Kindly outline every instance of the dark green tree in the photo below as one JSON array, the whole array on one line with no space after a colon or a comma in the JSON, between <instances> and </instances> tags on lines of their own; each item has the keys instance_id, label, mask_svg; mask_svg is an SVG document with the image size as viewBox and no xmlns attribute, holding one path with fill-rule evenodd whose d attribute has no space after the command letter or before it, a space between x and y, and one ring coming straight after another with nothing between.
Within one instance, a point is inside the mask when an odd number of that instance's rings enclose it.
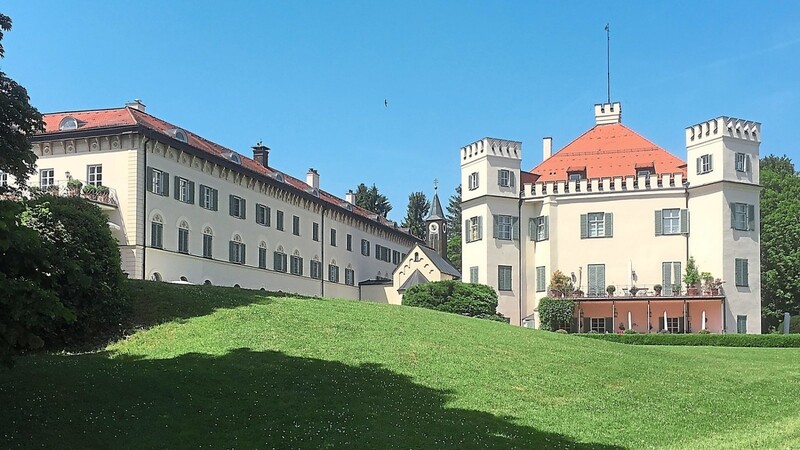
<instances>
[{"instance_id":1,"label":"dark green tree","mask_svg":"<svg viewBox=\"0 0 800 450\"><path fill-rule=\"evenodd\" d=\"M401 226L408 228L411 234L419 238L424 239L426 234L425 224L425 220L430 210L430 203L423 192L414 192L409 196L409 200L406 217L402 221Z\"/></svg>"},{"instance_id":2,"label":"dark green tree","mask_svg":"<svg viewBox=\"0 0 800 450\"><path fill-rule=\"evenodd\" d=\"M456 189L456 193L449 198L446 216L449 233L447 247L447 255L449 260L455 267L460 269L461 265L462 218L461 209L461 184Z\"/></svg>"},{"instance_id":3,"label":"dark green tree","mask_svg":"<svg viewBox=\"0 0 800 450\"><path fill-rule=\"evenodd\" d=\"M386 196L380 194L375 184L368 188L363 182L357 186L355 193L355 205L384 217L393 209Z\"/></svg>"},{"instance_id":4,"label":"dark green tree","mask_svg":"<svg viewBox=\"0 0 800 450\"><path fill-rule=\"evenodd\" d=\"M402 300L402 305L420 307L445 312L498 321L508 322L506 318L496 313L498 301L497 295L494 289L487 285L464 283L459 281L448 280L418 284L408 289L405 293Z\"/></svg>"},{"instance_id":5,"label":"dark green tree","mask_svg":"<svg viewBox=\"0 0 800 450\"><path fill-rule=\"evenodd\" d=\"M19 187L24 187L27 182L28 176L35 172L36 155L30 150L28 137L43 131L44 125L41 114L30 103L30 99L24 87L7 77L5 73L0 72L0 171L13 175ZM11 18L0 13L0 41L4 32L9 31L12 25ZM0 44L0 59L4 56L3 44Z\"/></svg>"},{"instance_id":6,"label":"dark green tree","mask_svg":"<svg viewBox=\"0 0 800 450\"><path fill-rule=\"evenodd\" d=\"M794 165L787 156L779 157L771 155L762 159L760 165L760 182L764 188L761 193L760 203L761 219L761 284L762 312L768 328L775 328L783 318L784 311L794 315L800 314L800 179L795 172Z\"/></svg>"}]
</instances>

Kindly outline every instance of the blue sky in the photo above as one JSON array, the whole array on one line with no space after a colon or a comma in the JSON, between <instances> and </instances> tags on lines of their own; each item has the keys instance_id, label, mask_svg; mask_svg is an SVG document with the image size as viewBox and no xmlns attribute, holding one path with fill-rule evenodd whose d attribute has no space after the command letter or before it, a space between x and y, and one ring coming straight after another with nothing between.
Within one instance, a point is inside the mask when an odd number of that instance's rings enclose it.
<instances>
[{"instance_id":1,"label":"blue sky","mask_svg":"<svg viewBox=\"0 0 800 450\"><path fill-rule=\"evenodd\" d=\"M320 171L321 188L340 196L360 182L377 185L395 207L389 217L400 222L405 213L409 193L420 190L432 197L434 177L439 179L442 196L450 196L459 182L458 148L486 136L523 141L523 169L529 170L541 161L541 137L552 136L557 150L593 125L593 104L606 100L606 22L612 25L612 100L623 102L623 123L684 159L684 127L722 114L762 122L762 154L787 154L800 163L800 150L793 135L800 113L800 2L549 2L341 1L337 2L83 1L47 1L13 0L3 4L2 12L12 17L14 28L3 40L7 52L0 68L27 88L33 103L42 112L115 107L141 97L150 113L249 156L251 146L261 139L271 148L271 166L302 179L310 166Z\"/></svg>"}]
</instances>

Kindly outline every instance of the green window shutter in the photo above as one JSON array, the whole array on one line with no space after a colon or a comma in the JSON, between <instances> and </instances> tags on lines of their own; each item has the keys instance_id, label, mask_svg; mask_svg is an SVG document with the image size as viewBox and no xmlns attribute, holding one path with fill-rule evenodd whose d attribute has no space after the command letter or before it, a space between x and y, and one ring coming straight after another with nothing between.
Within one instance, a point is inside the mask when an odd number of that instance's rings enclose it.
<instances>
[{"instance_id":1,"label":"green window shutter","mask_svg":"<svg viewBox=\"0 0 800 450\"><path fill-rule=\"evenodd\" d=\"M748 205L748 230L752 231L755 230L755 205Z\"/></svg>"},{"instance_id":2,"label":"green window shutter","mask_svg":"<svg viewBox=\"0 0 800 450\"><path fill-rule=\"evenodd\" d=\"M709 154L708 156L709 160L709 172L712 171L713 171L713 154Z\"/></svg>"},{"instance_id":3,"label":"green window shutter","mask_svg":"<svg viewBox=\"0 0 800 450\"><path fill-rule=\"evenodd\" d=\"M549 216L543 216L544 222L544 240L549 240Z\"/></svg>"},{"instance_id":4,"label":"green window shutter","mask_svg":"<svg viewBox=\"0 0 800 450\"><path fill-rule=\"evenodd\" d=\"M514 187L515 185L515 174L514 172L510 170L509 173L509 183L511 187Z\"/></svg>"},{"instance_id":5,"label":"green window shutter","mask_svg":"<svg viewBox=\"0 0 800 450\"><path fill-rule=\"evenodd\" d=\"M745 164L745 170L748 174L751 170L751 157L750 155L746 155Z\"/></svg>"},{"instance_id":6,"label":"green window shutter","mask_svg":"<svg viewBox=\"0 0 800 450\"><path fill-rule=\"evenodd\" d=\"M465 242L469 243L471 240L470 220L468 219L464 221L464 225L463 232L465 236Z\"/></svg>"},{"instance_id":7,"label":"green window shutter","mask_svg":"<svg viewBox=\"0 0 800 450\"><path fill-rule=\"evenodd\" d=\"M233 208L234 202L234 196L233 194L229 194L229 215L233 216L235 215L234 210L234 206Z\"/></svg>"},{"instance_id":8,"label":"green window shutter","mask_svg":"<svg viewBox=\"0 0 800 450\"><path fill-rule=\"evenodd\" d=\"M584 318L583 323L583 330L581 330L585 333L589 332L591 329L591 318Z\"/></svg>"},{"instance_id":9,"label":"green window shutter","mask_svg":"<svg viewBox=\"0 0 800 450\"><path fill-rule=\"evenodd\" d=\"M613 237L613 213L605 213L605 218L604 216L605 224L605 237Z\"/></svg>"},{"instance_id":10,"label":"green window shutter","mask_svg":"<svg viewBox=\"0 0 800 450\"><path fill-rule=\"evenodd\" d=\"M659 317L659 327L658 331L660 331L666 329L666 323L665 325L663 314L660 314Z\"/></svg>"},{"instance_id":11,"label":"green window shutter","mask_svg":"<svg viewBox=\"0 0 800 450\"><path fill-rule=\"evenodd\" d=\"M529 225L528 230L529 234L529 238L531 241L535 241L536 239L535 231L536 227L536 222L534 218L530 218L529 221Z\"/></svg>"},{"instance_id":12,"label":"green window shutter","mask_svg":"<svg viewBox=\"0 0 800 450\"><path fill-rule=\"evenodd\" d=\"M670 295L672 292L672 264L668 262L662 262L662 286L663 290L666 295Z\"/></svg>"},{"instance_id":13,"label":"green window shutter","mask_svg":"<svg viewBox=\"0 0 800 450\"><path fill-rule=\"evenodd\" d=\"M270 226L271 224L271 208L269 207L265 207L266 212L265 215L265 224L266 226Z\"/></svg>"},{"instance_id":14,"label":"green window shutter","mask_svg":"<svg viewBox=\"0 0 800 450\"><path fill-rule=\"evenodd\" d=\"M663 234L662 229L662 210L656 210L655 213L655 236L660 236Z\"/></svg>"},{"instance_id":15,"label":"green window shutter","mask_svg":"<svg viewBox=\"0 0 800 450\"><path fill-rule=\"evenodd\" d=\"M246 244L240 244L241 246L241 263L244 264L246 263Z\"/></svg>"},{"instance_id":16,"label":"green window shutter","mask_svg":"<svg viewBox=\"0 0 800 450\"><path fill-rule=\"evenodd\" d=\"M680 212L680 232L683 234L688 234L689 232L689 213L688 209L681 209Z\"/></svg>"},{"instance_id":17,"label":"green window shutter","mask_svg":"<svg viewBox=\"0 0 800 450\"><path fill-rule=\"evenodd\" d=\"M498 217L497 215L493 215L493 237L496 238L498 237Z\"/></svg>"},{"instance_id":18,"label":"green window shutter","mask_svg":"<svg viewBox=\"0 0 800 450\"><path fill-rule=\"evenodd\" d=\"M235 244L233 240L229 241L229 261L234 262L234 246Z\"/></svg>"},{"instance_id":19,"label":"green window shutter","mask_svg":"<svg viewBox=\"0 0 800 450\"><path fill-rule=\"evenodd\" d=\"M174 192L174 199L179 200L180 200L179 177L175 175L174 179L174 183L175 187Z\"/></svg>"},{"instance_id":20,"label":"green window shutter","mask_svg":"<svg viewBox=\"0 0 800 450\"><path fill-rule=\"evenodd\" d=\"M273 270L278 271L280 266L279 254L276 250L273 255Z\"/></svg>"},{"instance_id":21,"label":"green window shutter","mask_svg":"<svg viewBox=\"0 0 800 450\"><path fill-rule=\"evenodd\" d=\"M163 191L162 195L166 197L169 197L170 186L169 185L170 180L169 173L165 172L162 172L162 180Z\"/></svg>"},{"instance_id":22,"label":"green window shutter","mask_svg":"<svg viewBox=\"0 0 800 450\"><path fill-rule=\"evenodd\" d=\"M247 212L246 204L246 200L244 199L240 199L240 210L241 216L239 216L243 219L246 219L246 210Z\"/></svg>"},{"instance_id":23,"label":"green window shutter","mask_svg":"<svg viewBox=\"0 0 800 450\"><path fill-rule=\"evenodd\" d=\"M512 239L515 240L519 240L520 230L519 221L519 217L512 217Z\"/></svg>"},{"instance_id":24,"label":"green window shutter","mask_svg":"<svg viewBox=\"0 0 800 450\"><path fill-rule=\"evenodd\" d=\"M680 318L679 316L678 329L678 333L684 333L684 327L685 323L684 318L682 315Z\"/></svg>"},{"instance_id":25,"label":"green window shutter","mask_svg":"<svg viewBox=\"0 0 800 450\"><path fill-rule=\"evenodd\" d=\"M218 210L218 192L216 189L212 189L212 196L213 210L216 211Z\"/></svg>"},{"instance_id":26,"label":"green window shutter","mask_svg":"<svg viewBox=\"0 0 800 450\"><path fill-rule=\"evenodd\" d=\"M580 217L580 235L581 239L584 239L588 237L588 215L586 214L581 214Z\"/></svg>"},{"instance_id":27,"label":"green window shutter","mask_svg":"<svg viewBox=\"0 0 800 450\"><path fill-rule=\"evenodd\" d=\"M696 160L696 171L698 175L701 174L702 167L701 158L702 157L698 157Z\"/></svg>"},{"instance_id":28,"label":"green window shutter","mask_svg":"<svg viewBox=\"0 0 800 450\"><path fill-rule=\"evenodd\" d=\"M730 204L729 202L730 214L730 219L731 225L730 223L730 228L735 228L735 203L731 202Z\"/></svg>"},{"instance_id":29,"label":"green window shutter","mask_svg":"<svg viewBox=\"0 0 800 450\"><path fill-rule=\"evenodd\" d=\"M499 169L497 172L497 182L498 186L501 186L501 179L502 169Z\"/></svg>"},{"instance_id":30,"label":"green window shutter","mask_svg":"<svg viewBox=\"0 0 800 450\"><path fill-rule=\"evenodd\" d=\"M613 317L606 317L604 321L605 321L605 326L606 332L613 333L614 331L614 326Z\"/></svg>"},{"instance_id":31,"label":"green window shutter","mask_svg":"<svg viewBox=\"0 0 800 450\"><path fill-rule=\"evenodd\" d=\"M152 184L153 176L153 171L152 167L147 167L146 170L146 189L147 191L153 193L152 189L153 183Z\"/></svg>"},{"instance_id":32,"label":"green window shutter","mask_svg":"<svg viewBox=\"0 0 800 450\"><path fill-rule=\"evenodd\" d=\"M682 280L682 266L681 262L674 262L673 265L673 284L681 284Z\"/></svg>"},{"instance_id":33,"label":"green window shutter","mask_svg":"<svg viewBox=\"0 0 800 450\"><path fill-rule=\"evenodd\" d=\"M194 205L195 201L195 183L191 181L189 181L189 203Z\"/></svg>"},{"instance_id":34,"label":"green window shutter","mask_svg":"<svg viewBox=\"0 0 800 450\"><path fill-rule=\"evenodd\" d=\"M477 227L478 233L477 240L481 240L482 238L482 216L478 216L478 220Z\"/></svg>"}]
</instances>

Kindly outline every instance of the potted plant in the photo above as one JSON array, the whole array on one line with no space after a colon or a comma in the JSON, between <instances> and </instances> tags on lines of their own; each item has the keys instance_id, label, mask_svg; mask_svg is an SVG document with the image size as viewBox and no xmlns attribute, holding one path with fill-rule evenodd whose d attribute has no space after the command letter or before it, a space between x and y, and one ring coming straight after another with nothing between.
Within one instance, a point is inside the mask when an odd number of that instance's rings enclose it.
<instances>
[{"instance_id":1,"label":"potted plant","mask_svg":"<svg viewBox=\"0 0 800 450\"><path fill-rule=\"evenodd\" d=\"M83 184L80 180L74 179L69 179L67 185L68 195L73 196L79 196L82 188Z\"/></svg>"},{"instance_id":2,"label":"potted plant","mask_svg":"<svg viewBox=\"0 0 800 450\"><path fill-rule=\"evenodd\" d=\"M616 291L616 287L613 285L608 285L606 289L606 293L607 292L609 297L611 297L613 296L615 291Z\"/></svg>"},{"instance_id":3,"label":"potted plant","mask_svg":"<svg viewBox=\"0 0 800 450\"><path fill-rule=\"evenodd\" d=\"M654 287L655 295L660 297L663 289L663 286L660 284L656 284Z\"/></svg>"},{"instance_id":4,"label":"potted plant","mask_svg":"<svg viewBox=\"0 0 800 450\"><path fill-rule=\"evenodd\" d=\"M583 297L584 296L584 292L580 289L578 289L574 291L574 297L579 298Z\"/></svg>"},{"instance_id":5,"label":"potted plant","mask_svg":"<svg viewBox=\"0 0 800 450\"><path fill-rule=\"evenodd\" d=\"M714 278L710 272L702 272L700 275L702 282L703 295L712 295L711 290L711 285L713 284Z\"/></svg>"},{"instance_id":6,"label":"potted plant","mask_svg":"<svg viewBox=\"0 0 800 450\"><path fill-rule=\"evenodd\" d=\"M715 278L710 284L710 293L715 296L720 295L720 292L722 285L725 282L721 279L719 278Z\"/></svg>"},{"instance_id":7,"label":"potted plant","mask_svg":"<svg viewBox=\"0 0 800 450\"><path fill-rule=\"evenodd\" d=\"M629 292L631 296L636 296L636 295L639 290L640 289L633 285L629 288Z\"/></svg>"},{"instance_id":8,"label":"potted plant","mask_svg":"<svg viewBox=\"0 0 800 450\"><path fill-rule=\"evenodd\" d=\"M681 291L682 287L681 284L677 283L672 285L672 294L673 296L677 296L681 295Z\"/></svg>"},{"instance_id":9,"label":"potted plant","mask_svg":"<svg viewBox=\"0 0 800 450\"><path fill-rule=\"evenodd\" d=\"M104 203L109 203L109 197L110 189L106 186L101 185L96 187L96 189L98 200Z\"/></svg>"},{"instance_id":10,"label":"potted plant","mask_svg":"<svg viewBox=\"0 0 800 450\"><path fill-rule=\"evenodd\" d=\"M559 270L557 270L551 275L550 290L550 296L555 298L569 296L573 291L574 287L570 278Z\"/></svg>"},{"instance_id":11,"label":"potted plant","mask_svg":"<svg viewBox=\"0 0 800 450\"><path fill-rule=\"evenodd\" d=\"M95 186L91 185L84 185L82 191L84 196L90 199L96 199L97 195L97 189Z\"/></svg>"},{"instance_id":12,"label":"potted plant","mask_svg":"<svg viewBox=\"0 0 800 450\"><path fill-rule=\"evenodd\" d=\"M687 287L687 296L697 296L699 291L698 286L701 280L701 276L699 272L694 258L690 257L687 263L685 274L683 280Z\"/></svg>"}]
</instances>

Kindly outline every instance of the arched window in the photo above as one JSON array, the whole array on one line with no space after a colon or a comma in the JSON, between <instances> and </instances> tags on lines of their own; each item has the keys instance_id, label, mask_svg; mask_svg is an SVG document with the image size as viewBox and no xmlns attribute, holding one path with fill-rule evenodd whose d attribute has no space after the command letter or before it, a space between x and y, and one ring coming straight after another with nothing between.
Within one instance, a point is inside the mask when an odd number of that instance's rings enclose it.
<instances>
[{"instance_id":1,"label":"arched window","mask_svg":"<svg viewBox=\"0 0 800 450\"><path fill-rule=\"evenodd\" d=\"M181 276L179 281L188 282L188 278L185 276Z\"/></svg>"},{"instance_id":2,"label":"arched window","mask_svg":"<svg viewBox=\"0 0 800 450\"><path fill-rule=\"evenodd\" d=\"M161 282L162 281L162 277L160 273L154 271L150 278L152 282L153 281Z\"/></svg>"},{"instance_id":3,"label":"arched window","mask_svg":"<svg viewBox=\"0 0 800 450\"><path fill-rule=\"evenodd\" d=\"M213 230L209 227L205 227L203 234L203 258L213 258Z\"/></svg>"},{"instance_id":4,"label":"arched window","mask_svg":"<svg viewBox=\"0 0 800 450\"><path fill-rule=\"evenodd\" d=\"M229 261L238 264L245 264L245 253L246 247L242 240L241 235L235 234L232 239L229 243Z\"/></svg>"},{"instance_id":5,"label":"arched window","mask_svg":"<svg viewBox=\"0 0 800 450\"><path fill-rule=\"evenodd\" d=\"M345 269L345 284L351 286L355 285L354 284L355 276L354 271L351 264L348 264L346 268Z\"/></svg>"},{"instance_id":6,"label":"arched window","mask_svg":"<svg viewBox=\"0 0 800 450\"><path fill-rule=\"evenodd\" d=\"M287 256L284 251L283 247L279 245L274 253L273 269L278 272L287 272Z\"/></svg>"},{"instance_id":7,"label":"arched window","mask_svg":"<svg viewBox=\"0 0 800 450\"><path fill-rule=\"evenodd\" d=\"M322 267L321 261L319 261L319 258L316 254L310 263L310 276L315 279L322 279L321 273Z\"/></svg>"},{"instance_id":8,"label":"arched window","mask_svg":"<svg viewBox=\"0 0 800 450\"><path fill-rule=\"evenodd\" d=\"M78 127L78 121L74 118L69 116L62 119L59 125L59 130L63 131L76 130Z\"/></svg>"},{"instance_id":9,"label":"arched window","mask_svg":"<svg viewBox=\"0 0 800 450\"><path fill-rule=\"evenodd\" d=\"M172 135L176 140L186 143L188 143L188 137L185 131L181 129L177 128L176 128L169 131L168 130L168 134Z\"/></svg>"},{"instance_id":10,"label":"arched window","mask_svg":"<svg viewBox=\"0 0 800 450\"><path fill-rule=\"evenodd\" d=\"M159 214L154 214L151 224L151 247L162 249L163 247L163 217Z\"/></svg>"},{"instance_id":11,"label":"arched window","mask_svg":"<svg viewBox=\"0 0 800 450\"><path fill-rule=\"evenodd\" d=\"M303 259L300 255L299 251L295 250L291 256L290 261L291 273L294 275L303 276Z\"/></svg>"},{"instance_id":12,"label":"arched window","mask_svg":"<svg viewBox=\"0 0 800 450\"><path fill-rule=\"evenodd\" d=\"M182 220L179 225L178 232L178 252L180 253L189 254L189 225L186 220Z\"/></svg>"},{"instance_id":13,"label":"arched window","mask_svg":"<svg viewBox=\"0 0 800 450\"><path fill-rule=\"evenodd\" d=\"M339 281L339 268L337 264L336 266L336 262L334 258L329 265L328 270L328 281L336 283L340 282Z\"/></svg>"},{"instance_id":14,"label":"arched window","mask_svg":"<svg viewBox=\"0 0 800 450\"><path fill-rule=\"evenodd\" d=\"M237 288L241 288L242 287L238 284L234 284L234 286L232 287L239 289Z\"/></svg>"},{"instance_id":15,"label":"arched window","mask_svg":"<svg viewBox=\"0 0 800 450\"><path fill-rule=\"evenodd\" d=\"M210 280L206 279L203 284L206 286L212 286L212 282Z\"/></svg>"},{"instance_id":16,"label":"arched window","mask_svg":"<svg viewBox=\"0 0 800 450\"><path fill-rule=\"evenodd\" d=\"M261 241L259 245L259 268L264 269L268 268L267 267L267 254L268 250L266 241Z\"/></svg>"}]
</instances>

